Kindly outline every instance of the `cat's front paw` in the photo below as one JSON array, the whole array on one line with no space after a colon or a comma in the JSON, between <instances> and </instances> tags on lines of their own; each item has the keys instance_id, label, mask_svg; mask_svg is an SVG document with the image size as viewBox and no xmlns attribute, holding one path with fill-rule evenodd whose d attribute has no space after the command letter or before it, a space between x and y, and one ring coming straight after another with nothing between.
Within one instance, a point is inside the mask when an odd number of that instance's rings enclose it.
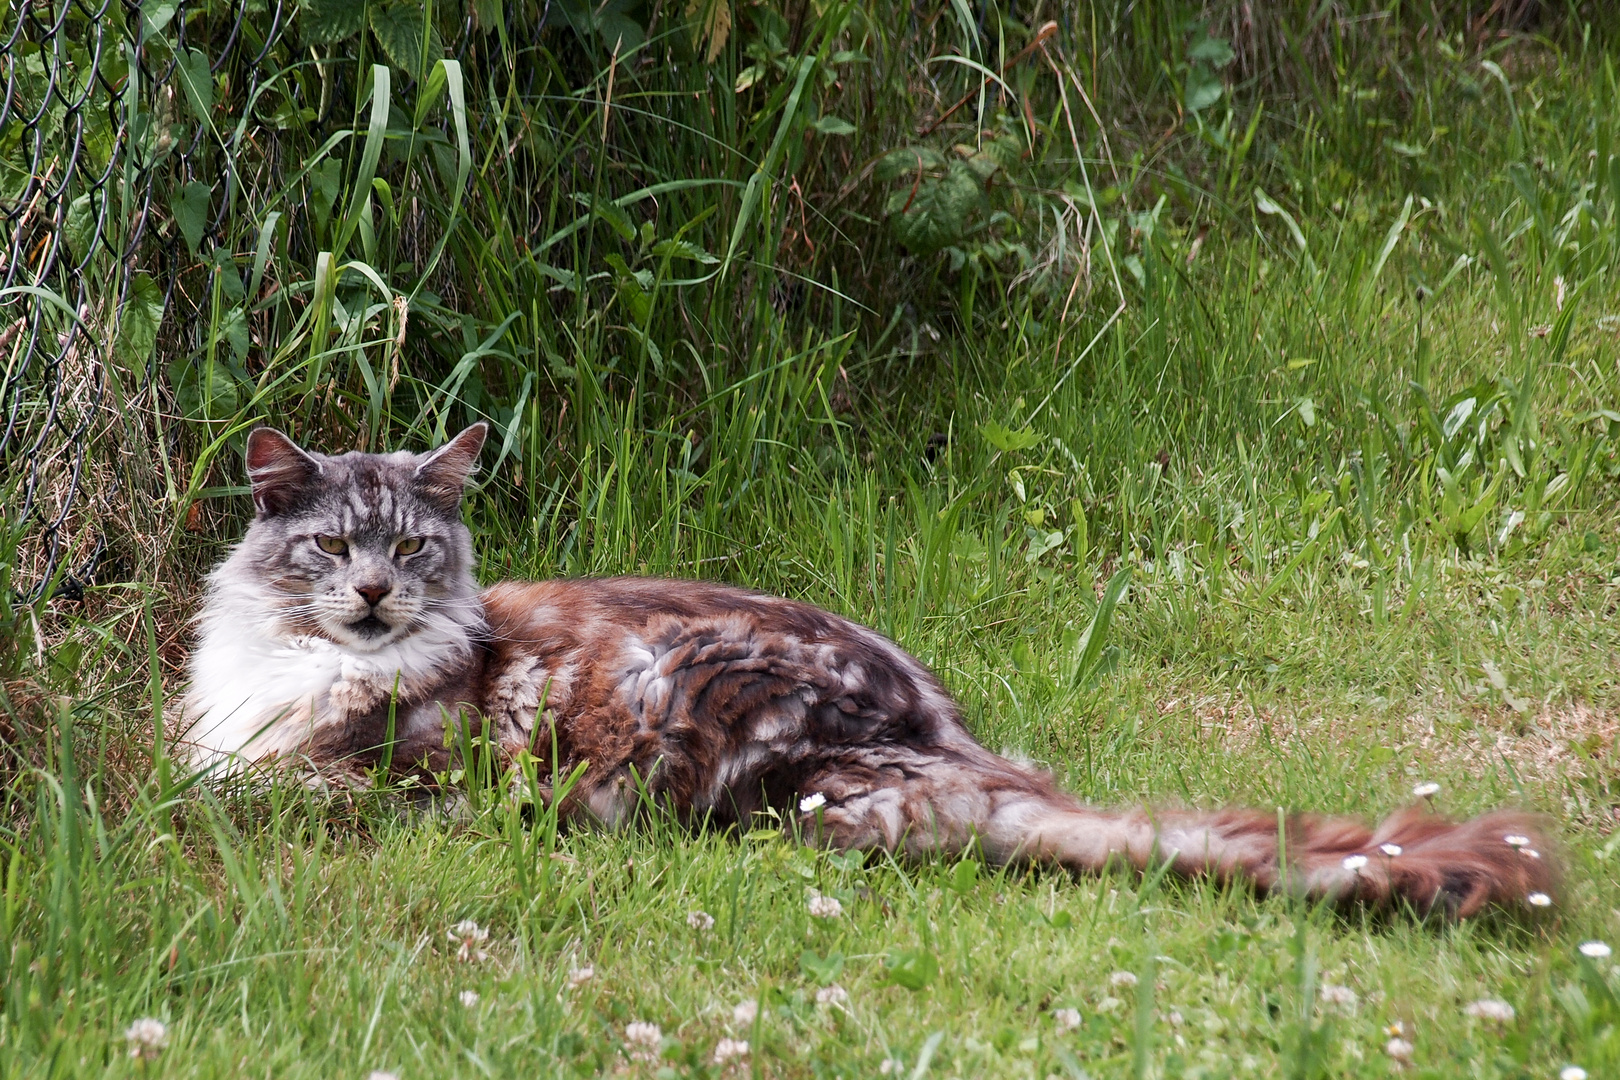
<instances>
[{"instance_id":1,"label":"cat's front paw","mask_svg":"<svg viewBox=\"0 0 1620 1080\"><path fill-rule=\"evenodd\" d=\"M394 677L368 665L345 658L338 680L331 687L329 698L333 712L339 715L354 715L369 712L387 701L393 692Z\"/></svg>"}]
</instances>

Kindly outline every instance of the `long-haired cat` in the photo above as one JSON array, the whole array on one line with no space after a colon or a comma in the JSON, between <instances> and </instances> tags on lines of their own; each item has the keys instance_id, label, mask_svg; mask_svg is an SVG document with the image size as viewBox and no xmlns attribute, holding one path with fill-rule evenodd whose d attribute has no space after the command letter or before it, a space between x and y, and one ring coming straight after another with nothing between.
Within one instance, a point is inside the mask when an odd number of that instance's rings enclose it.
<instances>
[{"instance_id":1,"label":"long-haired cat","mask_svg":"<svg viewBox=\"0 0 1620 1080\"><path fill-rule=\"evenodd\" d=\"M810 605L705 582L629 578L500 583L480 592L459 505L487 432L477 423L431 454L308 453L273 428L251 432L246 455L257 519L210 580L192 664L184 740L196 765L224 773L290 759L328 768L379 765L392 723L394 768L444 766L447 723L486 725L503 749L530 747L562 772L589 765L559 809L570 817L617 825L634 816L640 786L690 821L743 822L766 806L804 816L805 832L840 847L947 853L976 843L992 861L1041 860L1077 870L1169 860L1181 874L1248 880L1261 889L1292 888L1314 897L1408 904L1465 918L1490 905L1515 906L1550 892L1554 873L1530 817L1501 811L1458 824L1409 808L1372 829L1352 820L1242 810L1109 812L1084 805L1032 770L988 752L971 736L942 685L916 660L876 632Z\"/></svg>"}]
</instances>

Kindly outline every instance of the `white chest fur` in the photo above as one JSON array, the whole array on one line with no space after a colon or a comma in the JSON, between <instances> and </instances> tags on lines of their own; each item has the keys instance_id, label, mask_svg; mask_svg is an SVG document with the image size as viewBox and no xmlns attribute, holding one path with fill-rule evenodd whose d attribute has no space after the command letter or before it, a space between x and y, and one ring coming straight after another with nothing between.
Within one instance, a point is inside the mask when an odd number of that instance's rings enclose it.
<instances>
[{"instance_id":1,"label":"white chest fur","mask_svg":"<svg viewBox=\"0 0 1620 1080\"><path fill-rule=\"evenodd\" d=\"M298 752L319 730L375 708L397 692L401 698L415 697L440 682L471 653L468 627L446 619L374 651L359 654L325 639L279 633L275 616L254 605L234 605L216 593L202 615L200 639L191 659L191 685L186 700L181 741L193 765L231 774L247 764Z\"/></svg>"}]
</instances>

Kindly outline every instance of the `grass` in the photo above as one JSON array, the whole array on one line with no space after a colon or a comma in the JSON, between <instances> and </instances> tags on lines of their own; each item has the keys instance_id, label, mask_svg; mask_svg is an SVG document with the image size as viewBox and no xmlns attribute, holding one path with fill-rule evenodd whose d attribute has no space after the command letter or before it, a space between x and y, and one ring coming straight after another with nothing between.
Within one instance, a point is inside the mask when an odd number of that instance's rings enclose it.
<instances>
[{"instance_id":1,"label":"grass","mask_svg":"<svg viewBox=\"0 0 1620 1080\"><path fill-rule=\"evenodd\" d=\"M1325 25L1286 5L1263 6L1251 38L1189 6L1101 4L1066 10L1050 64L1011 68L1017 95L923 139L920 124L982 81L960 58L997 68L1034 34L1003 11L811 8L802 25L762 4L707 67L672 23L647 65L616 61L596 31L477 37L463 54L464 92L397 64L367 183L378 33L265 64L333 114L256 130L309 171L246 170L240 208L196 244L157 225L177 272L152 339L111 336L110 385L129 405L88 449L87 490L131 526L106 536L111 566L78 603L25 599L40 565L25 521L0 534L0 664L10 745L1 846L6 944L0 1066L7 1075L589 1075L623 1069L655 1075L904 1076L1552 1076L1572 1062L1600 1077L1620 1066L1615 973L1576 944L1616 939L1620 512L1616 511L1620 215L1612 28L1570 15L1533 36L1476 37L1443 12ZM480 414L496 422L487 483L467 505L485 578L622 572L715 577L811 600L888 632L942 675L987 745L1038 760L1086 799L1115 806L1244 804L1380 816L1431 779L1448 814L1527 804L1553 820L1567 880L1545 917L1442 926L1149 877L1080 878L959 863L861 862L759 833L693 836L661 822L619 836L563 830L474 790L462 814L405 813L385 792L319 796L294 784L223 794L190 788L155 736L180 672L196 577L239 532L246 510L232 448L262 418L322 445L424 445ZM963 154L1014 137L1028 116L1036 131L962 210L949 202ZM1096 668L1081 664L1080 636L1119 569L1130 579ZM122 1032L143 1015L169 1024L161 1055L130 1058ZM894 224L893 196L927 180L937 221ZM450 929L469 918L489 931L482 960L459 962ZM626 1024L660 1025L659 1061L630 1062ZM363 149L328 170L318 150L336 128ZM236 56L214 87L220 117L239 106ZM201 146L186 182L212 182L222 149ZM884 154L911 145L917 165L880 181ZM1239 55L1224 65L1193 54L1211 33ZM1486 997L1513 1004L1507 1023L1465 1014ZM1395 1023L1414 1046L1410 1067L1385 1053ZM722 1037L750 1042L741 1062L713 1063ZM811 917L810 889L840 900L838 918ZM1101 140L1079 93L1115 124ZM1223 96L1187 109L1212 76Z\"/></svg>"}]
</instances>

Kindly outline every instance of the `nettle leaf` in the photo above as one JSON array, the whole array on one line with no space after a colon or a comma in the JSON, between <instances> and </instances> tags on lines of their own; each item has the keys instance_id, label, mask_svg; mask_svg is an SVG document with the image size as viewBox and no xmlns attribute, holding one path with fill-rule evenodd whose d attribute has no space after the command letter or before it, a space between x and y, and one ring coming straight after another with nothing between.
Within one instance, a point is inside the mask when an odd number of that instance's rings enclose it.
<instances>
[{"instance_id":1,"label":"nettle leaf","mask_svg":"<svg viewBox=\"0 0 1620 1080\"><path fill-rule=\"evenodd\" d=\"M410 0L397 0L397 2L373 6L370 12L371 28L383 51L394 66L413 74L421 72L430 64L444 56L444 47L437 30L427 24L425 10L421 5Z\"/></svg>"},{"instance_id":2,"label":"nettle leaf","mask_svg":"<svg viewBox=\"0 0 1620 1080\"><path fill-rule=\"evenodd\" d=\"M913 190L903 188L892 193L886 207L896 238L915 255L932 254L958 242L969 228L973 216L983 203L983 191L975 174L964 163L952 162L943 177L923 179Z\"/></svg>"},{"instance_id":3,"label":"nettle leaf","mask_svg":"<svg viewBox=\"0 0 1620 1080\"><path fill-rule=\"evenodd\" d=\"M656 243L651 250L655 257L675 257L689 259L707 265L719 263L719 259L697 245L685 240L667 239Z\"/></svg>"},{"instance_id":4,"label":"nettle leaf","mask_svg":"<svg viewBox=\"0 0 1620 1080\"><path fill-rule=\"evenodd\" d=\"M1187 111L1195 113L1209 107L1219 101L1224 91L1221 81L1212 70L1202 65L1194 65L1188 72L1184 90L1184 105Z\"/></svg>"},{"instance_id":5,"label":"nettle leaf","mask_svg":"<svg viewBox=\"0 0 1620 1080\"><path fill-rule=\"evenodd\" d=\"M1190 60L1206 62L1216 68L1224 67L1235 59L1235 54L1227 40L1211 37L1205 37L1194 44L1187 54Z\"/></svg>"},{"instance_id":6,"label":"nettle leaf","mask_svg":"<svg viewBox=\"0 0 1620 1080\"><path fill-rule=\"evenodd\" d=\"M63 230L63 238L75 259L81 261L89 254L96 237L96 214L90 193L86 192L78 196L70 203Z\"/></svg>"},{"instance_id":7,"label":"nettle leaf","mask_svg":"<svg viewBox=\"0 0 1620 1080\"><path fill-rule=\"evenodd\" d=\"M908 146L891 151L882 158L874 169L874 179L880 183L886 183L904 176L914 176L920 172L925 174L942 170L946 164L945 158L936 150L923 146Z\"/></svg>"},{"instance_id":8,"label":"nettle leaf","mask_svg":"<svg viewBox=\"0 0 1620 1080\"><path fill-rule=\"evenodd\" d=\"M176 56L176 71L189 104L198 120L207 122L213 105L213 80L207 56L198 49L193 48Z\"/></svg>"},{"instance_id":9,"label":"nettle leaf","mask_svg":"<svg viewBox=\"0 0 1620 1080\"><path fill-rule=\"evenodd\" d=\"M250 336L245 314L241 308L232 308L219 323L214 335L215 341L226 343L239 364L245 360L250 346Z\"/></svg>"},{"instance_id":10,"label":"nettle leaf","mask_svg":"<svg viewBox=\"0 0 1620 1080\"><path fill-rule=\"evenodd\" d=\"M588 193L577 193L573 196L577 202L593 212L595 216L604 221L627 243L635 243L638 239L637 230L625 210L610 200L594 201Z\"/></svg>"},{"instance_id":11,"label":"nettle leaf","mask_svg":"<svg viewBox=\"0 0 1620 1080\"><path fill-rule=\"evenodd\" d=\"M123 356L136 365L143 366L150 358L156 343L159 327L164 313L165 299L163 292L151 275L143 271L135 275L121 312L116 348Z\"/></svg>"},{"instance_id":12,"label":"nettle leaf","mask_svg":"<svg viewBox=\"0 0 1620 1080\"><path fill-rule=\"evenodd\" d=\"M210 185L192 180L171 196L171 211L190 252L195 256L204 233L211 196Z\"/></svg>"},{"instance_id":13,"label":"nettle leaf","mask_svg":"<svg viewBox=\"0 0 1620 1080\"><path fill-rule=\"evenodd\" d=\"M157 36L172 20L178 9L177 0L147 0L141 6L143 37L149 39Z\"/></svg>"},{"instance_id":14,"label":"nettle leaf","mask_svg":"<svg viewBox=\"0 0 1620 1080\"><path fill-rule=\"evenodd\" d=\"M361 30L365 21L365 0L303 0L300 22L300 29L305 42L311 44L329 44L341 41L353 36Z\"/></svg>"}]
</instances>

